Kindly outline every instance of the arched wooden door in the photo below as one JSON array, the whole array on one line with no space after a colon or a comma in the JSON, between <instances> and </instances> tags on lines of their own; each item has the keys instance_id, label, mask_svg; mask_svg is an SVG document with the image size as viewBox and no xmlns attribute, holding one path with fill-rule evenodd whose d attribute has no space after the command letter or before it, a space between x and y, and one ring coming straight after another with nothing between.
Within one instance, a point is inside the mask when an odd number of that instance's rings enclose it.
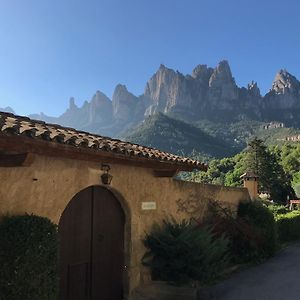
<instances>
[{"instance_id":1,"label":"arched wooden door","mask_svg":"<svg viewBox=\"0 0 300 300\"><path fill-rule=\"evenodd\" d=\"M99 186L93 186L85 189L76 194L65 209L61 217L59 225L60 249L60 300L123 300L123 295L124 246L124 228L125 218L123 210L119 202L111 192L103 187Z\"/></svg>"}]
</instances>

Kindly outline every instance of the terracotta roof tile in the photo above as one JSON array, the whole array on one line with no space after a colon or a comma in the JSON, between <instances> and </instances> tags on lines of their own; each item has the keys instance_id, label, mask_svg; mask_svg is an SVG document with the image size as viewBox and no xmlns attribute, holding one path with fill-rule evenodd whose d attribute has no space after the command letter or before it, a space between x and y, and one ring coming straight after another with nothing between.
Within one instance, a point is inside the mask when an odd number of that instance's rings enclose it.
<instances>
[{"instance_id":1,"label":"terracotta roof tile","mask_svg":"<svg viewBox=\"0 0 300 300\"><path fill-rule=\"evenodd\" d=\"M100 152L110 152L132 157L136 156L145 158L149 160L172 162L174 164L186 165L191 168L206 170L206 165L198 161L190 159L191 158L182 157L156 149L111 138L76 130L72 128L65 127L55 124L50 124L37 120L33 120L27 117L14 115L14 114L4 112L0 112L0 135L24 135L29 138L40 139L60 144L64 144L79 148L89 148L92 150L97 150Z\"/></svg>"}]
</instances>

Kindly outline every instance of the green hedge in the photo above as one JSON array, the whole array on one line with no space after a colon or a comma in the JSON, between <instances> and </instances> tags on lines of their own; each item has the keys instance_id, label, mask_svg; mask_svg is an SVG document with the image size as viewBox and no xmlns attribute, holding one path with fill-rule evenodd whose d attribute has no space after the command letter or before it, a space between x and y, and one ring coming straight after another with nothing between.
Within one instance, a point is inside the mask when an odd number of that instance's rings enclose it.
<instances>
[{"instance_id":1,"label":"green hedge","mask_svg":"<svg viewBox=\"0 0 300 300\"><path fill-rule=\"evenodd\" d=\"M1 268L0 285L0 299L25 300L52 300L57 299L57 237L57 226L50 221L49 219L32 215L21 215L19 216L5 216L0 219L0 264Z\"/></svg>"},{"instance_id":2,"label":"green hedge","mask_svg":"<svg viewBox=\"0 0 300 300\"><path fill-rule=\"evenodd\" d=\"M290 212L276 215L276 221L279 240L281 243L293 241L299 239L300 239L300 211L292 211Z\"/></svg>"},{"instance_id":3,"label":"green hedge","mask_svg":"<svg viewBox=\"0 0 300 300\"><path fill-rule=\"evenodd\" d=\"M192 280L196 280L203 283L208 282L218 277L228 263L228 241L224 236L217 238L207 227L200 228L191 222L185 221L178 223L173 219L163 221L162 227L157 224L153 226L152 231L144 238L144 244L148 250L143 259L143 263L151 268L153 279L166 281L172 284L179 285L187 283Z\"/></svg>"}]
</instances>

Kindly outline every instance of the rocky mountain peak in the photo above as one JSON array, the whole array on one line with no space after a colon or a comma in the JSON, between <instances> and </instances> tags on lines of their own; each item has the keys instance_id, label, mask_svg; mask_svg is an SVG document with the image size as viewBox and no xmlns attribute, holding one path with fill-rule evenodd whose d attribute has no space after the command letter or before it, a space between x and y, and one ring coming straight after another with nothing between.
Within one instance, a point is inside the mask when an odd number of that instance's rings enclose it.
<instances>
[{"instance_id":1,"label":"rocky mountain peak","mask_svg":"<svg viewBox=\"0 0 300 300\"><path fill-rule=\"evenodd\" d=\"M209 79L211 76L213 72L213 68L207 67L208 66L204 64L200 64L194 68L192 72L192 77L201 81L204 83L208 83Z\"/></svg>"},{"instance_id":2,"label":"rocky mountain peak","mask_svg":"<svg viewBox=\"0 0 300 300\"><path fill-rule=\"evenodd\" d=\"M138 98L128 91L126 86L121 84L118 84L115 89L113 94L112 101L113 111L113 115L114 119L123 122L130 120L130 118L134 115L134 111L138 101Z\"/></svg>"},{"instance_id":3,"label":"rocky mountain peak","mask_svg":"<svg viewBox=\"0 0 300 300\"><path fill-rule=\"evenodd\" d=\"M264 97L265 106L274 110L278 110L282 109L287 110L291 110L285 114L285 119L291 120L295 118L294 116L295 110L300 108L300 83L297 78L284 69L281 69L276 75L271 88L269 92Z\"/></svg>"},{"instance_id":4,"label":"rocky mountain peak","mask_svg":"<svg viewBox=\"0 0 300 300\"><path fill-rule=\"evenodd\" d=\"M99 91L96 91L96 92L92 98L91 102L89 104L89 110L91 111L96 110L101 107L105 110L111 110L112 104L109 98L103 93ZM85 103L84 106L86 105Z\"/></svg>"},{"instance_id":5,"label":"rocky mountain peak","mask_svg":"<svg viewBox=\"0 0 300 300\"><path fill-rule=\"evenodd\" d=\"M104 104L104 105L108 103L111 105L111 102L109 98L103 93L98 90L97 90L93 97L92 98L91 103L90 103L92 106Z\"/></svg>"},{"instance_id":6,"label":"rocky mountain peak","mask_svg":"<svg viewBox=\"0 0 300 300\"><path fill-rule=\"evenodd\" d=\"M234 77L233 79L231 71L228 61L224 60L220 62L215 69L214 69L209 81L209 86L219 85L222 84L226 83L235 84Z\"/></svg>"},{"instance_id":7,"label":"rocky mountain peak","mask_svg":"<svg viewBox=\"0 0 300 300\"><path fill-rule=\"evenodd\" d=\"M152 114L158 112L168 113L176 111L178 109L180 110L185 109L187 112L191 107L192 99L190 90L189 81L186 76L179 72L161 65L157 72L153 75L147 83L144 94L146 99L148 99L150 104L145 113L147 115ZM191 76L189 77L194 80Z\"/></svg>"},{"instance_id":8,"label":"rocky mountain peak","mask_svg":"<svg viewBox=\"0 0 300 300\"><path fill-rule=\"evenodd\" d=\"M167 68L165 65L161 64L159 68L155 74L154 74L152 78L155 77L160 77L158 78L165 77L171 77L176 75L177 74L183 75L178 72L178 71L176 72L172 69L171 68Z\"/></svg>"},{"instance_id":9,"label":"rocky mountain peak","mask_svg":"<svg viewBox=\"0 0 300 300\"><path fill-rule=\"evenodd\" d=\"M85 102L82 107L87 110L88 118L87 123L89 127L90 125L91 124L96 124L107 123L111 121L112 117L112 103L110 99L103 93L99 91L96 91L91 100L90 103Z\"/></svg>"},{"instance_id":10,"label":"rocky mountain peak","mask_svg":"<svg viewBox=\"0 0 300 300\"><path fill-rule=\"evenodd\" d=\"M117 85L115 88L114 94L115 93L128 93L128 89L127 89L126 85L118 84Z\"/></svg>"},{"instance_id":11,"label":"rocky mountain peak","mask_svg":"<svg viewBox=\"0 0 300 300\"><path fill-rule=\"evenodd\" d=\"M129 92L126 86L127 85L118 84L115 88L112 99L113 106L115 104L113 103L120 101L125 103L129 103L136 102L137 98L136 96Z\"/></svg>"},{"instance_id":12,"label":"rocky mountain peak","mask_svg":"<svg viewBox=\"0 0 300 300\"><path fill-rule=\"evenodd\" d=\"M69 100L69 110L74 110L78 109L78 107L75 103L75 101L74 97L71 97Z\"/></svg>"},{"instance_id":13,"label":"rocky mountain peak","mask_svg":"<svg viewBox=\"0 0 300 300\"><path fill-rule=\"evenodd\" d=\"M178 77L180 75L173 70L168 68L161 64L158 70L150 79L147 83L145 89L145 93L144 91L145 96L150 98L155 102L159 102L160 99L162 95L162 92L167 85L168 89L169 87L174 81L174 79Z\"/></svg>"},{"instance_id":14,"label":"rocky mountain peak","mask_svg":"<svg viewBox=\"0 0 300 300\"><path fill-rule=\"evenodd\" d=\"M165 65L164 64L160 64L158 71L159 70L163 70L167 69Z\"/></svg>"},{"instance_id":15,"label":"rocky mountain peak","mask_svg":"<svg viewBox=\"0 0 300 300\"><path fill-rule=\"evenodd\" d=\"M234 100L238 98L238 88L232 75L230 67L228 61L222 60L217 66L214 70L209 80L209 84L210 92L209 90L210 98L215 102L217 101L220 105L221 103L224 108L228 105L221 99L227 99Z\"/></svg>"},{"instance_id":16,"label":"rocky mountain peak","mask_svg":"<svg viewBox=\"0 0 300 300\"><path fill-rule=\"evenodd\" d=\"M278 94L293 93L299 93L300 91L300 83L297 79L296 77L291 74L285 69L281 69L276 75L274 80L272 86L271 90L276 91L274 92Z\"/></svg>"},{"instance_id":17,"label":"rocky mountain peak","mask_svg":"<svg viewBox=\"0 0 300 300\"><path fill-rule=\"evenodd\" d=\"M223 60L221 61L220 61L216 68L217 69L222 70L228 72L230 72L231 75L231 71L229 63L227 60Z\"/></svg>"},{"instance_id":18,"label":"rocky mountain peak","mask_svg":"<svg viewBox=\"0 0 300 300\"><path fill-rule=\"evenodd\" d=\"M259 88L257 84L257 82L251 81L252 82L248 84L247 87L248 92L251 96L256 97L261 97L260 89Z\"/></svg>"}]
</instances>

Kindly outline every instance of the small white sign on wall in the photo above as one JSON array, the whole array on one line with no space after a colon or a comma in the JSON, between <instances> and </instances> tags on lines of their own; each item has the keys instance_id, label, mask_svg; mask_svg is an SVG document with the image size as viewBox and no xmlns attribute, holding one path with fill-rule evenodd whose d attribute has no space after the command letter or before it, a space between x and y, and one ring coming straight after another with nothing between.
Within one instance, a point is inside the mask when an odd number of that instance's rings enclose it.
<instances>
[{"instance_id":1,"label":"small white sign on wall","mask_svg":"<svg viewBox=\"0 0 300 300\"><path fill-rule=\"evenodd\" d=\"M156 210L156 202L142 202L141 206L142 210Z\"/></svg>"}]
</instances>

